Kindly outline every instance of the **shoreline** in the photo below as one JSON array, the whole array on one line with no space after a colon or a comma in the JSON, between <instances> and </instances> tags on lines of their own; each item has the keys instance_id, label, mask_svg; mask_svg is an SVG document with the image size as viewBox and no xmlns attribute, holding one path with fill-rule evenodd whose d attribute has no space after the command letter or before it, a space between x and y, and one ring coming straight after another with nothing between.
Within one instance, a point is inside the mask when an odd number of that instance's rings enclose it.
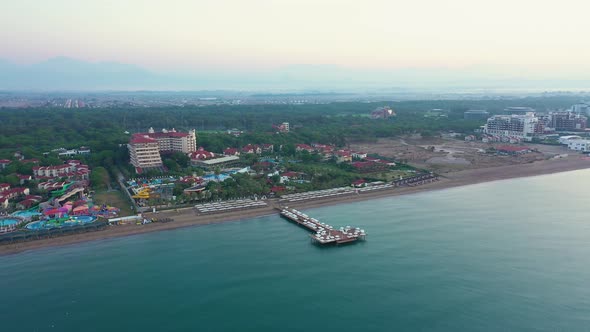
<instances>
[{"instance_id":1,"label":"shoreline","mask_svg":"<svg viewBox=\"0 0 590 332\"><path fill-rule=\"evenodd\" d=\"M314 208L368 200L440 190L495 181L552 174L585 169L590 168L590 158L578 155L566 158L538 161L533 163L465 170L440 175L438 181L414 187L402 187L365 193L353 196L330 198L321 200L290 203L289 206L299 209ZM180 209L176 211L166 211L160 212L155 215L146 214L147 217L165 218L166 217L173 218L174 222L166 223L154 223L143 225L130 224L126 225L110 226L105 230L93 232L4 245L0 245L0 256L13 254L38 249L64 246L87 242L181 228L207 225L225 222L237 221L271 215L277 213L274 207L278 200L270 200L267 207L214 214L202 215L196 215L191 208Z\"/></svg>"}]
</instances>

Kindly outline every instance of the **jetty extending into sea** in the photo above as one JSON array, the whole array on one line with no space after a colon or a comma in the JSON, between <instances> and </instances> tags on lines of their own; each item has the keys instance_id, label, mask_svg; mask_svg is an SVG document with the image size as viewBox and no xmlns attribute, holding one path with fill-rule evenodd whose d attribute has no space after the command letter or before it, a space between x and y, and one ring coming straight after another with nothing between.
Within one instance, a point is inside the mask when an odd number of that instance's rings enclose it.
<instances>
[{"instance_id":1,"label":"jetty extending into sea","mask_svg":"<svg viewBox=\"0 0 590 332\"><path fill-rule=\"evenodd\" d=\"M330 225L326 224L295 209L287 207L278 208L281 216L315 233L314 234L310 234L311 240L319 244L341 244L353 242L360 240L365 240L366 236L366 232L362 229L354 227L348 226L337 229Z\"/></svg>"}]
</instances>

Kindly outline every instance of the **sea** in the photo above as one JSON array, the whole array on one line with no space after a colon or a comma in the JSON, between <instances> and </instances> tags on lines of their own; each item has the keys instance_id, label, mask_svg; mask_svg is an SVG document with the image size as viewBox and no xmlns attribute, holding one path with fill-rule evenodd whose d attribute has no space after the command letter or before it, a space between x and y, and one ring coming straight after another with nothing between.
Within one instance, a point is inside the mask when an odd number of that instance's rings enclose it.
<instances>
[{"instance_id":1,"label":"sea","mask_svg":"<svg viewBox=\"0 0 590 332\"><path fill-rule=\"evenodd\" d=\"M37 250L0 257L0 326L2 331L395 331L590 331L590 216L589 201L590 169L542 176L499 181L435 191L303 210L312 216L334 226L360 226L368 232L367 241L349 245L322 247L311 243L307 231L277 216L270 216Z\"/></svg>"}]
</instances>

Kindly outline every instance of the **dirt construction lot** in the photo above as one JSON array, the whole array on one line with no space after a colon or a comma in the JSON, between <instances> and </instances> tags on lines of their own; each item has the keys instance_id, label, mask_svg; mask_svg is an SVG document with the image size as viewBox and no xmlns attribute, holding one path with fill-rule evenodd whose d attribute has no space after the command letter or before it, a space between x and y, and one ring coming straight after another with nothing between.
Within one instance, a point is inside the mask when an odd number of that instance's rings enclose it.
<instances>
[{"instance_id":1,"label":"dirt construction lot","mask_svg":"<svg viewBox=\"0 0 590 332\"><path fill-rule=\"evenodd\" d=\"M352 150L374 153L406 162L413 166L434 171L440 174L469 169L474 169L510 165L530 163L534 161L554 158L558 156L572 154L565 146L556 146L536 144L522 144L513 146L525 146L530 148L533 152L517 155L503 155L486 152L489 148L508 144L494 143L468 142L451 138L422 138L418 136L409 136L396 139L381 139L374 143L357 143L349 145Z\"/></svg>"}]
</instances>

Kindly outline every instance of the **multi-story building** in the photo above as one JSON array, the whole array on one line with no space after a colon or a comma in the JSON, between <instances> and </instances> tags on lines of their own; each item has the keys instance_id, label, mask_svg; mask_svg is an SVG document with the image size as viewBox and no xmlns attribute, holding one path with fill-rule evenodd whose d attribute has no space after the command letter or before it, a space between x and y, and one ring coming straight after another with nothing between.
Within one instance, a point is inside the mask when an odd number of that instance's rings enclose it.
<instances>
[{"instance_id":1,"label":"multi-story building","mask_svg":"<svg viewBox=\"0 0 590 332\"><path fill-rule=\"evenodd\" d=\"M48 166L36 166L32 168L35 179L44 179L65 178L85 180L89 178L90 171L88 166L83 164L76 160L71 160L67 163L62 165Z\"/></svg>"},{"instance_id":2,"label":"multi-story building","mask_svg":"<svg viewBox=\"0 0 590 332\"><path fill-rule=\"evenodd\" d=\"M190 129L188 133L178 132L175 129L169 130L164 129L160 132L156 132L151 127L147 133L139 133L132 135L128 146L131 164L135 167L137 172L141 173L144 168L158 168L163 166L160 152L181 152L187 154L197 151L196 138L196 131Z\"/></svg>"},{"instance_id":3,"label":"multi-story building","mask_svg":"<svg viewBox=\"0 0 590 332\"><path fill-rule=\"evenodd\" d=\"M154 139L146 135L136 134L132 136L128 146L130 157L130 162L136 169L136 173L141 173L144 168L158 168L163 166L158 142Z\"/></svg>"},{"instance_id":4,"label":"multi-story building","mask_svg":"<svg viewBox=\"0 0 590 332\"><path fill-rule=\"evenodd\" d=\"M581 114L567 111L560 112L553 112L549 113L549 117L550 121L548 125L551 128L556 131L582 131L586 129L587 123L587 118Z\"/></svg>"},{"instance_id":5,"label":"multi-story building","mask_svg":"<svg viewBox=\"0 0 590 332\"><path fill-rule=\"evenodd\" d=\"M160 132L155 132L153 128L150 128L148 132L141 134L157 141L159 147L159 151L164 152L181 152L187 154L197 151L196 140L196 132L194 129L189 131L188 133L177 132L174 128L169 131L164 129Z\"/></svg>"},{"instance_id":6,"label":"multi-story building","mask_svg":"<svg viewBox=\"0 0 590 332\"><path fill-rule=\"evenodd\" d=\"M544 130L543 125L536 116L531 112L529 112L524 115L495 115L489 118L484 128L484 134L497 136L509 139L511 138L515 138L527 141L531 141L535 134L541 134Z\"/></svg>"}]
</instances>

